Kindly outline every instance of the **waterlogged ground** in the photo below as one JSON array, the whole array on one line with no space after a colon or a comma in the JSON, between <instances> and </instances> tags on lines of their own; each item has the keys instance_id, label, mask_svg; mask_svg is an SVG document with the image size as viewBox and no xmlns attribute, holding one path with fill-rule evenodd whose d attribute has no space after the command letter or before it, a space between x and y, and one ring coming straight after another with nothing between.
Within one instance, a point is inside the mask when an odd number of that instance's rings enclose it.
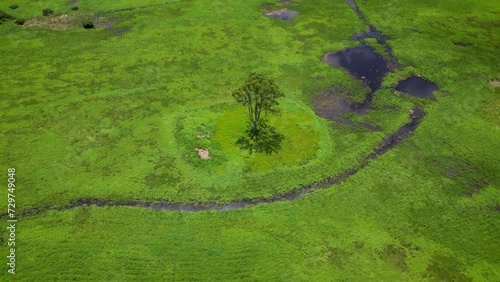
<instances>
[{"instance_id":1,"label":"waterlogged ground","mask_svg":"<svg viewBox=\"0 0 500 282\"><path fill-rule=\"evenodd\" d=\"M328 122L314 115L308 99L319 89L330 86L335 81L314 79L323 72L334 77L326 65L308 63L318 60L315 51L302 47L304 43L296 34L286 32L279 24L292 24L264 17L259 3L240 5L213 4L209 10L199 1L199 6L176 3L132 8L127 6L92 10L83 5L77 11L67 10L68 18L92 12L117 21L112 28L84 29L80 27L61 29L39 26L3 25L13 43L2 46L11 59L5 65L4 109L9 109L5 119L5 148L11 147L2 154L6 160L20 160L17 169L24 172L31 191L21 190L27 208L68 203L74 199L100 197L127 199L162 199L179 202L188 201L206 202L235 200L269 196L309 184L352 167L364 155L368 155L384 135L373 136L351 131L330 132ZM285 149L272 157L252 155L238 149L235 143L245 130L246 123L244 109L238 109L230 93L241 84L249 73L258 70L280 79L279 85L288 95L281 102L282 118L271 122L285 137ZM345 135L361 141L356 143L335 141L332 134ZM210 161L201 160L195 148L209 149ZM9 10L13 15L26 16L25 8ZM351 81L343 82L355 89L357 85ZM34 9L32 16L37 18L39 12ZM118 34L116 29L129 31ZM211 138L196 138L207 134ZM401 121L406 118L402 110ZM326 160L333 165L324 166Z\"/></svg>"},{"instance_id":2,"label":"waterlogged ground","mask_svg":"<svg viewBox=\"0 0 500 282\"><path fill-rule=\"evenodd\" d=\"M22 218L16 231L17 281L56 280L131 281L139 280L264 281L499 281L500 180L500 112L498 60L498 5L488 1L387 1L383 4L371 1L224 1L114 1L110 3L83 0L53 4L49 1L3 1L0 11L33 24L18 25L11 18L0 23L0 54L3 59L0 88L1 170L16 166L16 209ZM285 136L281 152L271 156L244 153L234 143L246 128L243 112L229 95L254 70L273 76L287 96L279 103L282 115L269 121ZM344 69L350 61L360 48L369 52L384 68L366 75ZM415 95L401 87L403 82L417 79L433 86ZM281 10L298 12L283 20L265 14ZM345 54L332 64L323 61L324 54ZM201 160L195 148L209 149L210 160ZM45 7L54 10L54 16L42 17ZM82 20L94 23L95 29L84 29ZM8 233L1 232L0 243L6 246ZM13 278L3 270L1 280ZM8 201L0 201L4 212Z\"/></svg>"}]
</instances>

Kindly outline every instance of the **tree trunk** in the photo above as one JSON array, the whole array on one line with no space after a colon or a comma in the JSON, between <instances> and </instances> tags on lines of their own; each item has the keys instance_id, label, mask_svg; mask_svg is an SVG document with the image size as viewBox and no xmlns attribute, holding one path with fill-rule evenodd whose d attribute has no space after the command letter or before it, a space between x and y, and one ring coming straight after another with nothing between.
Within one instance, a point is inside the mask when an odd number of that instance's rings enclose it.
<instances>
[{"instance_id":1,"label":"tree trunk","mask_svg":"<svg viewBox=\"0 0 500 282\"><path fill-rule=\"evenodd\" d=\"M254 136L258 135L257 121L252 121L252 135Z\"/></svg>"}]
</instances>

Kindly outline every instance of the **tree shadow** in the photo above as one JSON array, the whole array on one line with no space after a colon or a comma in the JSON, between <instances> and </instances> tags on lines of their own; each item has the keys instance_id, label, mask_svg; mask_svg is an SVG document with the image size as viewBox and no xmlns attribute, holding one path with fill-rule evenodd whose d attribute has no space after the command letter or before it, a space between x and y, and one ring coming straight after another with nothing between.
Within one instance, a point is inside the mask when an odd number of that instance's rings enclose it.
<instances>
[{"instance_id":1,"label":"tree shadow","mask_svg":"<svg viewBox=\"0 0 500 282\"><path fill-rule=\"evenodd\" d=\"M244 150L248 150L251 155L254 152L259 153L263 152L269 155L276 153L281 149L281 143L285 136L276 131L276 128L263 124L259 129L258 134L255 134L251 129L251 128L246 131L247 135L241 137L237 140L236 144L240 149Z\"/></svg>"}]
</instances>

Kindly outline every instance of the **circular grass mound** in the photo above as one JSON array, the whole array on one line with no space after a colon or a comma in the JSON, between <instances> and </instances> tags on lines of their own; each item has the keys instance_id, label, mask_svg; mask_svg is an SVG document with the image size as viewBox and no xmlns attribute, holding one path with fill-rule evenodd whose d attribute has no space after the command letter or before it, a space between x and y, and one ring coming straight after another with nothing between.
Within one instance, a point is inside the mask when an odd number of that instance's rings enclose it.
<instances>
[{"instance_id":1,"label":"circular grass mound","mask_svg":"<svg viewBox=\"0 0 500 282\"><path fill-rule=\"evenodd\" d=\"M248 127L248 122L245 108L238 106L227 110L217 122L216 132L212 139L218 143L223 151L232 158L238 158L244 165L247 172L266 172L281 167L291 167L299 165L303 165L313 158L319 146L320 137L319 128L315 128L313 117L303 112L282 111L280 116L269 116L269 125L275 128L278 134L280 134L284 137L277 152L269 154L265 153L251 153L247 150L237 145L238 138L247 136L245 132Z\"/></svg>"}]
</instances>

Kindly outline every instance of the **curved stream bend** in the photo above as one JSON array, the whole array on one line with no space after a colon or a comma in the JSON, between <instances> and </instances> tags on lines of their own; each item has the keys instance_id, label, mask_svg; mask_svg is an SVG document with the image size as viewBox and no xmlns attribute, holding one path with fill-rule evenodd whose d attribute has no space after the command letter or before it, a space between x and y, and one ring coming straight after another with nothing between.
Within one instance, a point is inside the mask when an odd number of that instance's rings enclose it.
<instances>
[{"instance_id":1,"label":"curved stream bend","mask_svg":"<svg viewBox=\"0 0 500 282\"><path fill-rule=\"evenodd\" d=\"M69 205L58 207L54 207L34 208L18 213L18 216L36 215L49 210L65 210L88 205L102 206L125 206L151 208L157 210L165 210L179 212L195 212L209 210L223 211L236 209L259 204L294 200L318 190L323 189L342 182L369 164L370 161L375 159L406 140L417 127L425 115L425 112L420 108L415 108L410 111L409 122L401 127L395 132L385 137L377 148L363 160L358 167L349 169L336 176L329 177L312 185L304 186L300 188L283 194L268 198L245 200L238 201L226 204L218 204L217 202L207 203L175 203L163 201L148 201L138 200L120 201L96 199L79 199L72 201ZM5 216L5 213L0 216Z\"/></svg>"},{"instance_id":2,"label":"curved stream bend","mask_svg":"<svg viewBox=\"0 0 500 282\"><path fill-rule=\"evenodd\" d=\"M179 212L196 212L208 210L213 210L220 211L237 209L259 204L294 200L318 190L323 189L342 182L369 164L370 161L375 159L382 155L391 149L405 141L418 126L426 113L420 108L415 108L410 111L409 122L401 127L395 132L385 137L379 145L372 153L365 157L358 167L351 168L336 176L329 177L312 185L304 186L292 191L279 195L273 197L238 201L226 204L220 204L216 202L208 203L175 203L164 201L148 201L138 200L120 201L96 199L76 199L66 206L35 208L19 212L18 216L36 215L51 210L65 210L77 207L92 205L101 207L106 206L122 206L151 208L157 210L165 210ZM377 34L377 42L383 46L388 52L390 56L395 59L392 55L392 51L385 41L388 37L382 36L367 20L358 8L353 0L346 0L362 21L367 25L369 30L367 34L371 32ZM0 217L7 216L4 212Z\"/></svg>"}]
</instances>

